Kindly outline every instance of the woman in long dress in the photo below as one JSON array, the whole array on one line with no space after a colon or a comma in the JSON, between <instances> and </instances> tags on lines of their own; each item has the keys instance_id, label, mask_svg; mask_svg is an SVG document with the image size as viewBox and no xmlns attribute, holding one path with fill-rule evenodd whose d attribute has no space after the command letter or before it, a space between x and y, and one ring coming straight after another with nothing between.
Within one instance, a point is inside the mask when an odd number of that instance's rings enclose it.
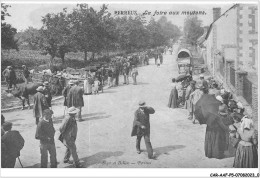
<instances>
[{"instance_id":1,"label":"woman in long dress","mask_svg":"<svg viewBox=\"0 0 260 178\"><path fill-rule=\"evenodd\" d=\"M168 106L170 108L178 108L178 97L177 84L175 78L172 79L171 89L172 87L169 99Z\"/></svg>"},{"instance_id":2,"label":"woman in long dress","mask_svg":"<svg viewBox=\"0 0 260 178\"><path fill-rule=\"evenodd\" d=\"M224 152L226 143L225 142L225 132L229 132L229 128L225 125L220 117L216 117L216 116L212 114L211 116L207 118L207 123L205 138L205 142L204 146L205 152L205 156L209 158L215 158L220 159L224 158Z\"/></svg>"},{"instance_id":3,"label":"woman in long dress","mask_svg":"<svg viewBox=\"0 0 260 178\"><path fill-rule=\"evenodd\" d=\"M252 119L247 118L247 116L245 116L242 120L241 127L237 130L236 137L237 138L241 139L239 143L238 144L235 156L233 167L238 168L256 168L258 167L258 163L257 142L257 132L254 128Z\"/></svg>"}]
</instances>

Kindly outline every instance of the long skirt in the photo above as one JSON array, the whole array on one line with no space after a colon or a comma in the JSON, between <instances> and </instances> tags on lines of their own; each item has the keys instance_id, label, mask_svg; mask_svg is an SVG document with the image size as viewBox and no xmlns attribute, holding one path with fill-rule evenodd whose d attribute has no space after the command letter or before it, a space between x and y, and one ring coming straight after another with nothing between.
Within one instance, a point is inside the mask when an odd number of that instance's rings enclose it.
<instances>
[{"instance_id":1,"label":"long skirt","mask_svg":"<svg viewBox=\"0 0 260 178\"><path fill-rule=\"evenodd\" d=\"M209 128L207 125L206 131L204 147L205 151L205 156L209 158L215 158L220 159L224 158L225 142L225 133L222 129L218 127L214 128Z\"/></svg>"},{"instance_id":2,"label":"long skirt","mask_svg":"<svg viewBox=\"0 0 260 178\"><path fill-rule=\"evenodd\" d=\"M172 88L170 95L168 105L169 108L177 108L178 106L178 93L175 87L173 90Z\"/></svg>"},{"instance_id":3,"label":"long skirt","mask_svg":"<svg viewBox=\"0 0 260 178\"><path fill-rule=\"evenodd\" d=\"M257 168L258 166L258 155L256 147L254 145L250 146L243 146L243 145L239 143L235 154L234 162L233 167L238 168Z\"/></svg>"}]
</instances>

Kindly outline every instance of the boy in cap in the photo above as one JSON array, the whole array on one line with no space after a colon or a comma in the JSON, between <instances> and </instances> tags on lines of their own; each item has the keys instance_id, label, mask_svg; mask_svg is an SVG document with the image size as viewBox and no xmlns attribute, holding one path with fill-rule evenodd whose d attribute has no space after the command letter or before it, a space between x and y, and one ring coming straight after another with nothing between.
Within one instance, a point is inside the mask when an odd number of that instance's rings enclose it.
<instances>
[{"instance_id":1,"label":"boy in cap","mask_svg":"<svg viewBox=\"0 0 260 178\"><path fill-rule=\"evenodd\" d=\"M53 111L49 109L45 109L43 112L43 116L42 120L38 123L35 136L36 139L40 140L40 144L41 162L41 168L47 168L48 158L48 151L50 155L50 163L51 163L50 167L53 168L57 168L56 149L54 139L55 130L53 125L52 118Z\"/></svg>"},{"instance_id":2,"label":"boy in cap","mask_svg":"<svg viewBox=\"0 0 260 178\"><path fill-rule=\"evenodd\" d=\"M33 99L34 105L33 110L33 114L36 119L36 125L38 125L39 119L42 118L43 114L43 112L45 109L49 109L49 106L46 99L45 95L43 94L44 90L43 86L39 86L36 90L38 92L34 95Z\"/></svg>"},{"instance_id":3,"label":"boy in cap","mask_svg":"<svg viewBox=\"0 0 260 178\"><path fill-rule=\"evenodd\" d=\"M16 158L20 156L20 150L23 148L24 144L24 140L23 138L18 131L12 130L12 123L8 122L6 122L3 124L3 128L5 132L5 134L1 137L2 145L3 143L6 147L5 153L6 154L1 156L5 156L1 158L4 159L4 165L1 165L5 168L14 168L16 160Z\"/></svg>"},{"instance_id":4,"label":"boy in cap","mask_svg":"<svg viewBox=\"0 0 260 178\"><path fill-rule=\"evenodd\" d=\"M79 111L80 110L75 107L70 107L68 110L68 112L69 116L65 117L65 118L62 123L62 124L59 129L61 134L60 133L59 140L67 147L64 159L64 163L70 163L69 159L71 155L72 155L74 162L74 166L77 168L83 167L82 166L79 161L79 159L77 153L75 142L76 141L77 133L78 129L77 124L75 117L76 115Z\"/></svg>"},{"instance_id":5,"label":"boy in cap","mask_svg":"<svg viewBox=\"0 0 260 178\"><path fill-rule=\"evenodd\" d=\"M148 158L150 159L154 159L152 146L150 140L150 116L148 115L156 113L155 112L155 110L151 107L146 106L146 104L144 101L140 101L139 103L139 107L135 112L135 116L133 124L133 128L132 131L131 136L137 136L136 143L136 149L138 154L142 153L141 152L140 146L141 138L144 137L146 147L148 154Z\"/></svg>"}]
</instances>

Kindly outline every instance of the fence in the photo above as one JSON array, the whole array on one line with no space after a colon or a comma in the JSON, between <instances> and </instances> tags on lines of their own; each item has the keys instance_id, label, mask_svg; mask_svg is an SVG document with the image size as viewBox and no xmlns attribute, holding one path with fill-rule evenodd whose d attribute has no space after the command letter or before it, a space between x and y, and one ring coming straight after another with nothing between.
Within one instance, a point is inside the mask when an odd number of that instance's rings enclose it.
<instances>
[{"instance_id":1,"label":"fence","mask_svg":"<svg viewBox=\"0 0 260 178\"><path fill-rule=\"evenodd\" d=\"M252 82L249 80L248 79L246 76L243 81L243 96L247 102L248 104L252 106Z\"/></svg>"},{"instance_id":2,"label":"fence","mask_svg":"<svg viewBox=\"0 0 260 178\"><path fill-rule=\"evenodd\" d=\"M236 73L235 75L235 69L232 67L230 67L230 82L233 86L234 88L235 86L235 77Z\"/></svg>"}]
</instances>

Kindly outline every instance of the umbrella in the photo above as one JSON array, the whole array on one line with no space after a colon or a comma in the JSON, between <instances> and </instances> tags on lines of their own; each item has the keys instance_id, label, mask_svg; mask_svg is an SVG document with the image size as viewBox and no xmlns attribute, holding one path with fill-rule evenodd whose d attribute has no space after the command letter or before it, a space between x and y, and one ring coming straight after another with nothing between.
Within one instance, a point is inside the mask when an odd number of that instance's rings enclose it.
<instances>
[{"instance_id":1,"label":"umbrella","mask_svg":"<svg viewBox=\"0 0 260 178\"><path fill-rule=\"evenodd\" d=\"M214 121L217 116L218 118L218 113L219 107L221 103L221 102L216 99L215 96L206 94L204 94L198 101L195 105L195 107L194 114L196 118L199 122L201 124L210 124Z\"/></svg>"},{"instance_id":2,"label":"umbrella","mask_svg":"<svg viewBox=\"0 0 260 178\"><path fill-rule=\"evenodd\" d=\"M185 74L181 74L183 75L179 75L176 79L176 82L180 82L187 79L187 78L191 76Z\"/></svg>"}]
</instances>

